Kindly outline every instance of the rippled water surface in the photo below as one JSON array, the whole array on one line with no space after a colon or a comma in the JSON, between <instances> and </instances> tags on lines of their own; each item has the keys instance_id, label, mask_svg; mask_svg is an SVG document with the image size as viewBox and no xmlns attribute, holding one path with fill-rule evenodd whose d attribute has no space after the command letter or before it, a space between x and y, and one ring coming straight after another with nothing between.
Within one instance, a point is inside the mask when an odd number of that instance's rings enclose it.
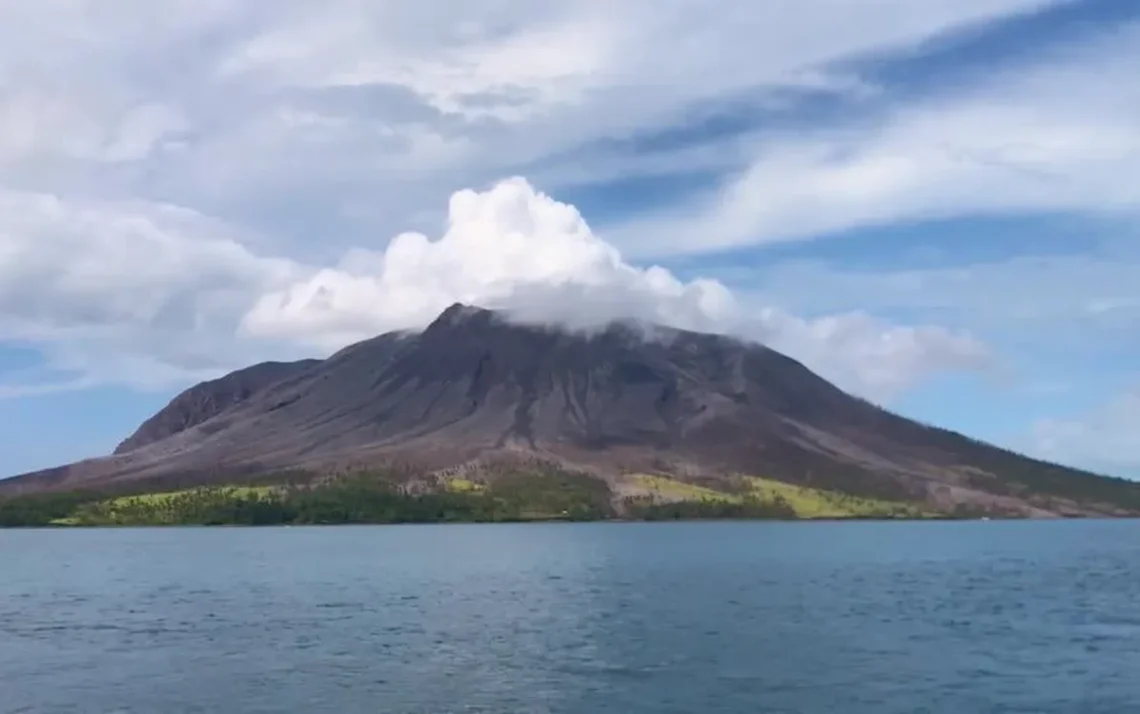
<instances>
[{"instance_id":1,"label":"rippled water surface","mask_svg":"<svg viewBox=\"0 0 1140 714\"><path fill-rule=\"evenodd\" d=\"M958 523L624 524L226 529L0 531L0 712L563 712L570 713L939 712L1140 712L1140 522L962 522Z\"/></svg>"}]
</instances>

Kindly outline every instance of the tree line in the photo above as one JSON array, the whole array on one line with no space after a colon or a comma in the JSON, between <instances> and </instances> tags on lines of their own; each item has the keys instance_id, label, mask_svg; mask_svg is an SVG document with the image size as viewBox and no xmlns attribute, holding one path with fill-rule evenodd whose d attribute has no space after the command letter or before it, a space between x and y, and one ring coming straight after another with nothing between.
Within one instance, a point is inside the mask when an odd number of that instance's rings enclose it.
<instances>
[{"instance_id":1,"label":"tree line","mask_svg":"<svg viewBox=\"0 0 1140 714\"><path fill-rule=\"evenodd\" d=\"M318 483L252 488L217 486L196 487L173 493L128 495L91 492L25 495L0 500L0 527L135 525L272 525L497 522L532 520L596 520L613 517L608 489L603 482L574 473L543 473L505 474L495 480L494 487L469 491L429 490L413 492L401 487L384 473L360 474Z\"/></svg>"},{"instance_id":2,"label":"tree line","mask_svg":"<svg viewBox=\"0 0 1140 714\"><path fill-rule=\"evenodd\" d=\"M722 518L793 519L796 511L782 498L749 497L738 501L700 501L660 504L648 499L626 499L616 509L608 486L602 480L553 468L540 468L525 472L498 474L486 487L460 491L432 489L410 490L383 473L357 474L327 481L248 488L221 486L196 487L166 494L142 493L131 495L85 492L26 495L0 500L0 527L209 525L279 525L504 522L543 520L593 521L620 518L655 520Z\"/></svg>"}]
</instances>

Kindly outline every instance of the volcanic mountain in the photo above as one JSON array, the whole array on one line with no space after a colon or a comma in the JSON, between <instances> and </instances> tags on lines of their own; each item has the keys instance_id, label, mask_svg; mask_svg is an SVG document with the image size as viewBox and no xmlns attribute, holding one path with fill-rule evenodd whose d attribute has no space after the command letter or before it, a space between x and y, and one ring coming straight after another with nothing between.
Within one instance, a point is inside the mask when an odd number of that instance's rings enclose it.
<instances>
[{"instance_id":1,"label":"volcanic mountain","mask_svg":"<svg viewBox=\"0 0 1140 714\"><path fill-rule=\"evenodd\" d=\"M945 512L964 505L1002 513L1033 515L1127 514L1140 511L1140 485L1030 459L952 432L916 423L843 392L794 360L768 348L724 336L620 322L590 332L515 323L507 315L458 304L447 309L421 333L393 332L350 346L324 360L260 364L186 390L107 456L0 481L0 494L166 482L229 483L276 471L340 472L392 464L419 474L490 469L501 463L552 463L606 480L618 494L629 474L658 474L693 483L715 484L744 474L843 493L920 503Z\"/></svg>"}]
</instances>

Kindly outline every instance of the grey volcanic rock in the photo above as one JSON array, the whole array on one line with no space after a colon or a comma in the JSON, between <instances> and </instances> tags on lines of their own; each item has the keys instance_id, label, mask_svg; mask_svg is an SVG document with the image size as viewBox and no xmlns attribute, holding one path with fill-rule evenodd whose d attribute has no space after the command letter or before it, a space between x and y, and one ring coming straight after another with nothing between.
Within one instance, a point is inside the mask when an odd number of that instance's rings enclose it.
<instances>
[{"instance_id":1,"label":"grey volcanic rock","mask_svg":"<svg viewBox=\"0 0 1140 714\"><path fill-rule=\"evenodd\" d=\"M347 348L325 360L254 367L188 390L142 427L112 455L0 482L0 492L75 488L174 478L207 483L283 469L336 470L396 463L427 471L521 459L541 459L594 473L616 484L629 472L670 473L682 478L713 480L753 475L858 494L923 501L944 511L962 505L1035 515L1133 512L1140 510L1140 486L1030 459L953 433L915 423L841 391L796 361L763 346L726 337L620 322L590 333L512 323L502 314L455 304L421 333L389 333Z\"/></svg>"},{"instance_id":2,"label":"grey volcanic rock","mask_svg":"<svg viewBox=\"0 0 1140 714\"><path fill-rule=\"evenodd\" d=\"M162 410L147 420L129 437L119 444L113 453L122 454L161 440L204 422L251 397L271 385L317 364L320 360L303 360L289 363L266 362L231 373L219 379L204 382L188 389L177 396Z\"/></svg>"}]
</instances>

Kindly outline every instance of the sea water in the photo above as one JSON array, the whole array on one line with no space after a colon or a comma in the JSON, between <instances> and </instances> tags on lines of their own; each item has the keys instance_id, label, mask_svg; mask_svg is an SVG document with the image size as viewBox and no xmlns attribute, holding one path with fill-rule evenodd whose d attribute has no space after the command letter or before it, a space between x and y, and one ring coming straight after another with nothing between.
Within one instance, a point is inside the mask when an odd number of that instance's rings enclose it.
<instances>
[{"instance_id":1,"label":"sea water","mask_svg":"<svg viewBox=\"0 0 1140 714\"><path fill-rule=\"evenodd\" d=\"M0 712L323 712L659 714L1001 712L1061 713L1140 712L1140 522L1127 521L996 522L563 524L286 528L199 528L0 531Z\"/></svg>"}]
</instances>

